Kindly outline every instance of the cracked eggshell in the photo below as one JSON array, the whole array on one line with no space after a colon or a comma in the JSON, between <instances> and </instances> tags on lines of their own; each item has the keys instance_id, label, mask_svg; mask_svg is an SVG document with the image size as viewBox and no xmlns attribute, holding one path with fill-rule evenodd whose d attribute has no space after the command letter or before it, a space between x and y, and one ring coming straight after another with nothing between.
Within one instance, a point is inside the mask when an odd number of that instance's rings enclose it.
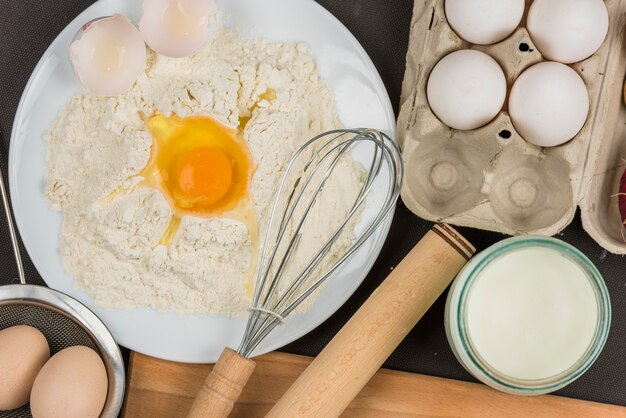
<instances>
[{"instance_id":1,"label":"cracked eggshell","mask_svg":"<svg viewBox=\"0 0 626 418\"><path fill-rule=\"evenodd\" d=\"M159 54L176 58L188 56L198 51L217 35L221 27L220 22L219 12L213 0L143 0L143 14L139 24L139 29L147 45Z\"/></svg>"},{"instance_id":2,"label":"cracked eggshell","mask_svg":"<svg viewBox=\"0 0 626 418\"><path fill-rule=\"evenodd\" d=\"M119 94L129 89L146 68L146 51L145 44L137 28L124 16L117 14L116 15L98 20L90 24L84 31L81 37L71 44L69 53L71 62L78 78L82 85L93 94L101 96L111 96Z\"/></svg>"}]
</instances>

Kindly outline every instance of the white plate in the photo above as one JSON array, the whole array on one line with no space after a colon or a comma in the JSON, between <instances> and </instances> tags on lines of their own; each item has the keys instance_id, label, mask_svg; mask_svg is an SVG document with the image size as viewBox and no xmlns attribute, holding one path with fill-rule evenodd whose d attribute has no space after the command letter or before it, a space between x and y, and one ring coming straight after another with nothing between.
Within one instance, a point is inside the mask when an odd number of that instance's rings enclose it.
<instances>
[{"instance_id":1,"label":"white plate","mask_svg":"<svg viewBox=\"0 0 626 418\"><path fill-rule=\"evenodd\" d=\"M225 345L237 348L246 320L212 316L188 317L146 309L115 311L97 307L91 297L73 287L73 278L64 272L58 249L62 215L50 210L44 196L45 150L42 135L79 87L74 78L68 58L68 46L73 36L83 23L100 16L122 13L137 22L141 12L141 0L100 0L90 7L66 27L45 53L33 73L22 96L12 131L9 164L12 201L18 227L27 250L38 271L49 286L73 296L90 308L104 321L120 344L136 351L167 360L190 362L215 362ZM379 128L393 135L395 130L395 119L386 90L374 66L358 42L338 20L312 0L218 0L226 25L249 37L260 36L276 41L304 41L310 45L322 74L333 89L341 121L345 126ZM260 354L279 348L302 336L323 322L343 304L363 280L378 255L388 231L391 218L377 232L335 277L331 277L326 288L307 313L293 317L272 333L254 354Z\"/></svg>"}]
</instances>

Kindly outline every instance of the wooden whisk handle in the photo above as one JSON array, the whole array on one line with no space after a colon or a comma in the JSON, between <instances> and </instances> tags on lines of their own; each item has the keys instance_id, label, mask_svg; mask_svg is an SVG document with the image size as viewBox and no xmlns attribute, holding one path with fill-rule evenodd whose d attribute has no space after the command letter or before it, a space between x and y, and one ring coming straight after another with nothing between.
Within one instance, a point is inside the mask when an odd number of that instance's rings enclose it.
<instances>
[{"instance_id":1,"label":"wooden whisk handle","mask_svg":"<svg viewBox=\"0 0 626 418\"><path fill-rule=\"evenodd\" d=\"M351 402L428 309L442 293L476 250L459 234L447 225L436 225L413 249L368 299L282 397L266 417L277 418L303 417L330 418L339 416Z\"/></svg>"},{"instance_id":2,"label":"wooden whisk handle","mask_svg":"<svg viewBox=\"0 0 626 418\"><path fill-rule=\"evenodd\" d=\"M256 366L255 362L240 355L230 348L226 348L222 353L209 376L207 377L195 399L187 418L225 418L229 415Z\"/></svg>"}]
</instances>

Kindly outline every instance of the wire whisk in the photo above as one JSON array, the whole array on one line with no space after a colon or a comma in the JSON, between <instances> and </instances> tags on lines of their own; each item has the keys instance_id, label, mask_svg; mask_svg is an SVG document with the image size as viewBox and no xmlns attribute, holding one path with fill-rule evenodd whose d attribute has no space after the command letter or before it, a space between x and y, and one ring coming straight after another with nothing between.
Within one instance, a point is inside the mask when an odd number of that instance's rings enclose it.
<instances>
[{"instance_id":1,"label":"wire whisk","mask_svg":"<svg viewBox=\"0 0 626 418\"><path fill-rule=\"evenodd\" d=\"M400 152L395 142L385 133L371 129L338 129L321 134L309 140L294 154L281 178L271 210L265 236L259 256L253 297L244 334L237 352L226 348L197 397L188 417L227 417L254 368L254 362L248 359L261 342L347 261L377 230L393 210L401 189L403 177L403 167ZM305 225L325 187L333 176L339 175L337 170L344 160L360 151L367 156L365 164L360 160L363 170L362 183L345 217L324 238L321 245L314 249L312 257L294 267L292 262L302 243L307 241ZM334 246L345 233L354 234L349 245L340 247L339 255Z\"/></svg>"},{"instance_id":2,"label":"wire whisk","mask_svg":"<svg viewBox=\"0 0 626 418\"><path fill-rule=\"evenodd\" d=\"M256 284L248 321L238 353L248 358L263 339L336 271L375 231L394 207L400 191L403 173L399 151L394 141L381 131L361 129L342 129L324 133L310 140L299 149L289 163L280 181L276 198L271 209L268 228L259 257ZM308 214L314 206L321 191L338 166L339 161L355 147L370 144L373 148L371 161L366 168L365 179L353 204L346 217L308 263L293 277L285 277L286 269L302 238L302 229ZM358 215L385 168L389 174L388 179L387 195L377 213L349 248L324 272L311 283L311 275L328 255L331 248L354 217ZM297 178L285 205L281 206L281 196L285 194L294 170L298 170L298 162L303 158L307 159ZM290 281L285 290L279 293L279 283L284 280ZM287 230L290 224L296 225L292 233L288 235ZM311 155L307 158L307 153L312 150ZM276 234L270 233L275 228ZM279 251L284 244L284 251ZM312 193L305 192L312 189Z\"/></svg>"}]
</instances>

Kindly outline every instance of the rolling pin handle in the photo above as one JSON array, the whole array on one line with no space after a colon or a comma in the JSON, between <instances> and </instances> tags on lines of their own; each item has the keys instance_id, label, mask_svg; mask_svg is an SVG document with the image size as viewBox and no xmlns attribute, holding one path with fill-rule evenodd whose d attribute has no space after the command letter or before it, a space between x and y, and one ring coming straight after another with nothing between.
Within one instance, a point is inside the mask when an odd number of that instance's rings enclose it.
<instances>
[{"instance_id":1,"label":"rolling pin handle","mask_svg":"<svg viewBox=\"0 0 626 418\"><path fill-rule=\"evenodd\" d=\"M242 356L230 348L226 348L222 353L209 376L207 377L195 399L187 418L226 418L230 413L254 370L256 365L253 361Z\"/></svg>"}]
</instances>

